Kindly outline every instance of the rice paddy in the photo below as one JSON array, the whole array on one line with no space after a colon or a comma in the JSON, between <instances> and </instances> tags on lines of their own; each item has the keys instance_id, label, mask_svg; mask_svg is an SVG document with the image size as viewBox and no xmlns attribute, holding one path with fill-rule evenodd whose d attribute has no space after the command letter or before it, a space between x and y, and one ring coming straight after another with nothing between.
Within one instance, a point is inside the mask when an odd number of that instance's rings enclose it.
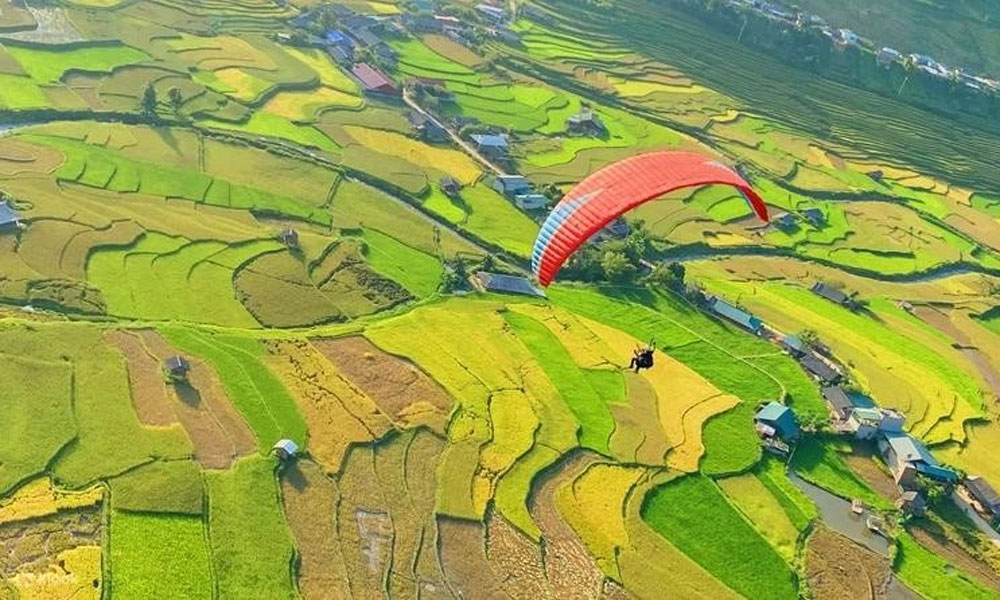
<instances>
[{"instance_id":1,"label":"rice paddy","mask_svg":"<svg viewBox=\"0 0 1000 600\"><path fill-rule=\"evenodd\" d=\"M0 597L546 597L737 598L855 595L852 581L822 574L848 554L880 583L892 572L926 598L993 597L979 576L988 563L952 563L927 536L893 528L894 562L846 549L776 457L764 454L752 420L761 401L784 401L805 425L823 427L829 415L818 384L774 344L706 314L691 298L647 286L555 285L540 299L464 291L478 265L523 276L538 229L537 216L491 188L492 169L447 136L433 142L411 124L414 100L465 140L472 131L509 134L509 156L495 161L551 196L619 158L651 150L690 149L746 171L775 214L790 213L791 227L761 226L733 190L715 186L674 193L638 208L627 220L687 268L687 284L739 303L783 333L814 333L828 345L857 389L906 414L906 430L928 443L937 458L970 473L1000 478L991 450L1000 438L990 419L1000 366L992 287L1000 264L992 125L930 117L897 101L859 92L856 107L840 87L748 52L676 9L641 0L623 0L613 13L562 0L535 2L502 32L480 25L465 39L439 24L482 18L446 1L431 31L409 31L410 3L352 0L335 3L381 19L370 27L382 44L357 44L355 60L376 63L407 96L373 95L321 45L332 27L357 37L337 8L304 28L295 24L315 3L75 0L57 8L0 4L0 106L16 125L0 132L0 189L24 223L0 235ZM786 468L836 494L890 512L892 495L860 474L843 444L807 431ZM841 282L865 301L862 311L848 311L807 291L817 279ZM626 367L634 347L656 340L655 368L634 374ZM163 363L178 354L191 366L183 381L167 378ZM299 445L296 460L279 460L270 450L282 438ZM570 118L588 110L598 128L582 132ZM774 92L793 84L807 105ZM969 549L990 543L967 527ZM442 179L455 178L461 191L445 194Z\"/></svg>"}]
</instances>

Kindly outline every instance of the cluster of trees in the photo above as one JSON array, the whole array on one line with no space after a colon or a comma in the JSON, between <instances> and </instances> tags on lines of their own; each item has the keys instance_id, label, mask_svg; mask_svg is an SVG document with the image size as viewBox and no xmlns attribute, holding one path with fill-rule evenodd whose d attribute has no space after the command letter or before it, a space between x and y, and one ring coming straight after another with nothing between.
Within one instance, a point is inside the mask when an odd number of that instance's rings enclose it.
<instances>
[{"instance_id":1,"label":"cluster of trees","mask_svg":"<svg viewBox=\"0 0 1000 600\"><path fill-rule=\"evenodd\" d=\"M623 239L612 239L584 245L574 254L561 271L561 277L589 282L608 282L618 284L634 284L643 283L679 290L685 288L685 267L679 263L664 264L658 261L657 250L652 239L641 220L636 220L632 225L630 232Z\"/></svg>"},{"instance_id":2,"label":"cluster of trees","mask_svg":"<svg viewBox=\"0 0 1000 600\"><path fill-rule=\"evenodd\" d=\"M159 117L157 109L159 102L157 93L153 85L149 84L145 89L140 102L142 114L151 120L156 121ZM179 88L173 87L168 90L167 98L170 108L176 117L181 117L180 111L185 101L182 93Z\"/></svg>"}]
</instances>

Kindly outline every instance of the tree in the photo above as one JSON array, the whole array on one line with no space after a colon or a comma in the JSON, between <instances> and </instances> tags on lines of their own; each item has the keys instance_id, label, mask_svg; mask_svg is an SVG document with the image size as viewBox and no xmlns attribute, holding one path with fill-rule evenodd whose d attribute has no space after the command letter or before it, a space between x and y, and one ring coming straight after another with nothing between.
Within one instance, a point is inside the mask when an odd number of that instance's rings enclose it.
<instances>
[{"instance_id":1,"label":"tree","mask_svg":"<svg viewBox=\"0 0 1000 600\"><path fill-rule=\"evenodd\" d=\"M646 283L659 287L663 287L678 291L683 291L685 284L685 277L686 271L683 265L677 262L673 262L667 265L661 264L657 264L649 275L645 279Z\"/></svg>"},{"instance_id":2,"label":"tree","mask_svg":"<svg viewBox=\"0 0 1000 600\"><path fill-rule=\"evenodd\" d=\"M492 272L496 270L496 262L494 256L491 254L487 254L484 258L481 265L483 270Z\"/></svg>"},{"instance_id":3,"label":"tree","mask_svg":"<svg viewBox=\"0 0 1000 600\"><path fill-rule=\"evenodd\" d=\"M168 90L168 100L175 115L179 116L184 100L183 96L179 88L173 87Z\"/></svg>"},{"instance_id":4,"label":"tree","mask_svg":"<svg viewBox=\"0 0 1000 600\"><path fill-rule=\"evenodd\" d=\"M601 265L606 279L614 283L629 283L634 281L638 271L636 267L629 259L624 252L612 251L606 251L602 258Z\"/></svg>"},{"instance_id":5,"label":"tree","mask_svg":"<svg viewBox=\"0 0 1000 600\"><path fill-rule=\"evenodd\" d=\"M141 102L141 106L143 114L148 117L155 120L157 116L156 110L158 101L156 91L152 84L149 84L145 89Z\"/></svg>"}]
</instances>

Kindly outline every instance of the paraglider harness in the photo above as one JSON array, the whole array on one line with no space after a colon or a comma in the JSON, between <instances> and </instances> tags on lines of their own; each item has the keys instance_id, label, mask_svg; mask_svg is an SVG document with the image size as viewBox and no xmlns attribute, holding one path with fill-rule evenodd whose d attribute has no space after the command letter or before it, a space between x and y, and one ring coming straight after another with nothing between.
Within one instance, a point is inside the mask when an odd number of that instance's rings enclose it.
<instances>
[{"instance_id":1,"label":"paraglider harness","mask_svg":"<svg viewBox=\"0 0 1000 600\"><path fill-rule=\"evenodd\" d=\"M629 368L634 370L636 374L643 369L648 369L652 367L654 362L655 340L651 340L649 344L644 348L636 348L633 353Z\"/></svg>"}]
</instances>

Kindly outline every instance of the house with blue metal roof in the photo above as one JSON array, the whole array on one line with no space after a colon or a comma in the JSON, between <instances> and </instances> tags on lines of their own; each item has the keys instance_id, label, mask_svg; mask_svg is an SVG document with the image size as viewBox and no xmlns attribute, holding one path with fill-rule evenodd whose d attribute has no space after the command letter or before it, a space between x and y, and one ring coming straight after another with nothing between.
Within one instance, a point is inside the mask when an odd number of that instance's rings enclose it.
<instances>
[{"instance_id":1,"label":"house with blue metal roof","mask_svg":"<svg viewBox=\"0 0 1000 600\"><path fill-rule=\"evenodd\" d=\"M329 45L342 47L350 49L353 49L354 45L353 41L343 32L337 29L329 29L324 34L324 42Z\"/></svg>"},{"instance_id":2,"label":"house with blue metal roof","mask_svg":"<svg viewBox=\"0 0 1000 600\"><path fill-rule=\"evenodd\" d=\"M775 401L771 401L759 409L755 416L755 421L759 426L763 425L772 429L776 435L785 440L790 440L794 439L799 435L800 431L797 419L793 411L787 406Z\"/></svg>"},{"instance_id":3,"label":"house with blue metal roof","mask_svg":"<svg viewBox=\"0 0 1000 600\"><path fill-rule=\"evenodd\" d=\"M753 333L758 333L763 326L763 322L758 318L747 312L732 305L717 297L711 297L708 302L710 310L715 314L728 320Z\"/></svg>"},{"instance_id":4,"label":"house with blue metal roof","mask_svg":"<svg viewBox=\"0 0 1000 600\"><path fill-rule=\"evenodd\" d=\"M20 225L20 217L16 211L10 205L5 199L0 202L0 230L18 228Z\"/></svg>"},{"instance_id":5,"label":"house with blue metal roof","mask_svg":"<svg viewBox=\"0 0 1000 600\"><path fill-rule=\"evenodd\" d=\"M905 488L915 486L917 475L922 475L930 479L943 483L955 483L958 479L958 474L954 471L941 465L929 452L923 444L908 434L901 432L885 432L878 442L880 452L898 485Z\"/></svg>"},{"instance_id":6,"label":"house with blue metal roof","mask_svg":"<svg viewBox=\"0 0 1000 600\"><path fill-rule=\"evenodd\" d=\"M478 151L488 157L502 157L506 156L509 145L508 137L503 134L473 134L471 138Z\"/></svg>"}]
</instances>

